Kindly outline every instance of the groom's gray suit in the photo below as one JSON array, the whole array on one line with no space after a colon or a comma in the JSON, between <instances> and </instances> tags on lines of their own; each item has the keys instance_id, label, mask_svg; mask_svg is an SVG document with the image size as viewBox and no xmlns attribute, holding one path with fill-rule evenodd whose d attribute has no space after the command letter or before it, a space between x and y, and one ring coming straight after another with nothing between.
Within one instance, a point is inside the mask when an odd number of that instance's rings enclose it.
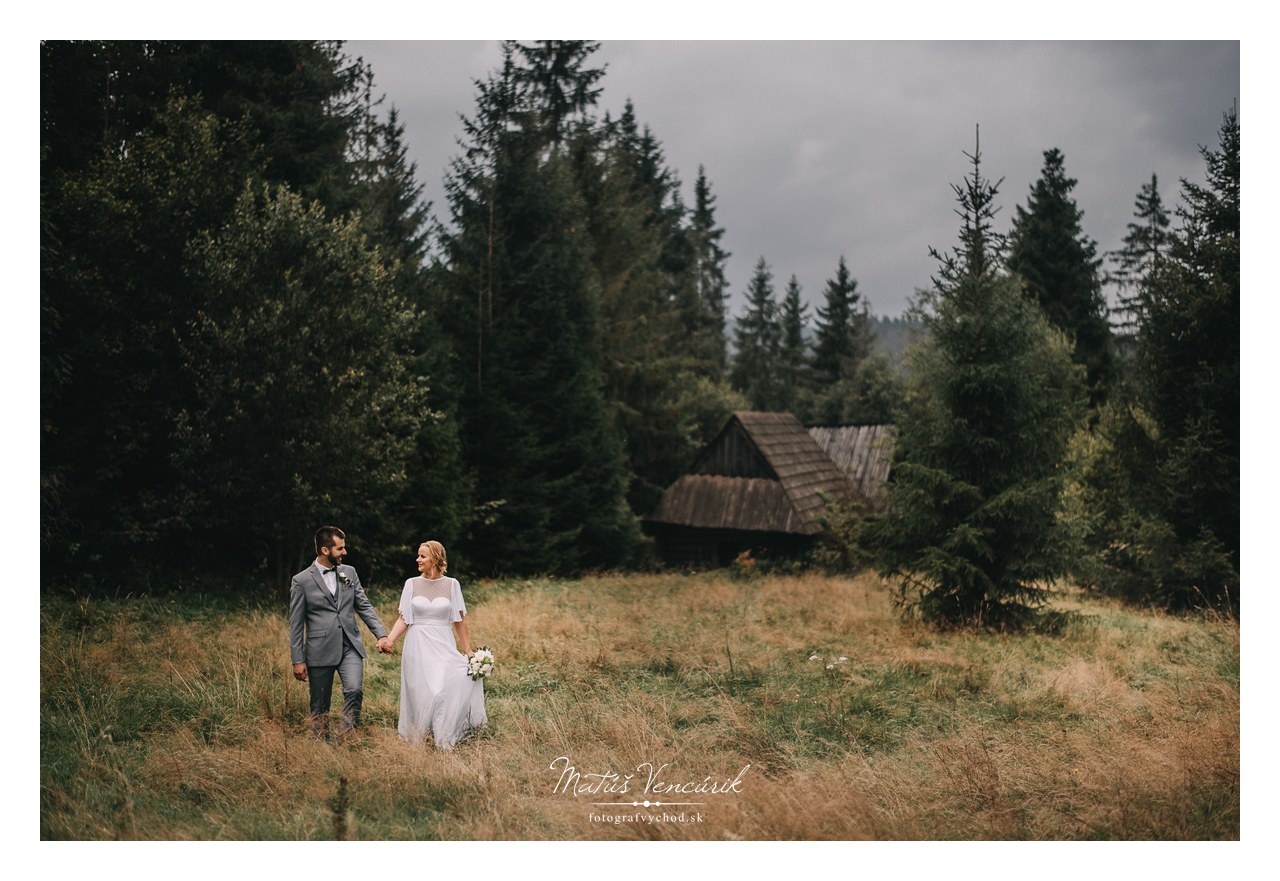
<instances>
[{"instance_id":1,"label":"groom's gray suit","mask_svg":"<svg viewBox=\"0 0 1280 881\"><path fill-rule=\"evenodd\" d=\"M337 571L342 577L328 576L337 583L334 594L325 585L320 566L314 563L292 578L289 613L291 660L293 664L306 663L313 723L318 732L327 731L334 672L341 678L344 698L341 727L344 731L358 725L362 703L363 662L366 654L356 620L358 613L376 638L388 635L374 608L367 598L354 567L339 564Z\"/></svg>"}]
</instances>

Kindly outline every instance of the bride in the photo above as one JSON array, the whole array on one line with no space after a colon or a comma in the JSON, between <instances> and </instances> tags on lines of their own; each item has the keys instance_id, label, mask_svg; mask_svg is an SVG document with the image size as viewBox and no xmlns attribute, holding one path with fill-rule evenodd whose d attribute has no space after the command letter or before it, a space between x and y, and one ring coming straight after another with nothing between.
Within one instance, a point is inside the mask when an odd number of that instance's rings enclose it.
<instances>
[{"instance_id":1,"label":"bride","mask_svg":"<svg viewBox=\"0 0 1280 881\"><path fill-rule=\"evenodd\" d=\"M399 607L399 617L388 636L392 644L407 633L402 663L400 709L398 732L402 739L418 741L430 734L438 748L449 749L487 721L482 680L471 680L466 667L471 648L465 618L466 610L458 580L446 577L447 561L444 547L438 541L426 541L418 549L417 566L422 576L408 579L405 583Z\"/></svg>"}]
</instances>

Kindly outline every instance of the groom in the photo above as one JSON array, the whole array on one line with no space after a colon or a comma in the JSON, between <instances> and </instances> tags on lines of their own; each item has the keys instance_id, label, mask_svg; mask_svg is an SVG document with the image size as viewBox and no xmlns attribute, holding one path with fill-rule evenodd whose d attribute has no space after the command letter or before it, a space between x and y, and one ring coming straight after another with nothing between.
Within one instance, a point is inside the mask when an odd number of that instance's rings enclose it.
<instances>
[{"instance_id":1,"label":"groom","mask_svg":"<svg viewBox=\"0 0 1280 881\"><path fill-rule=\"evenodd\" d=\"M316 559L313 564L292 578L289 613L291 658L295 678L309 683L312 734L327 739L334 673L340 676L344 697L339 731L344 734L358 726L362 703L363 662L366 655L355 617L357 612L378 640L378 651L393 651L385 629L364 592L354 568L341 564L346 553L344 532L335 526L323 526L315 534Z\"/></svg>"}]
</instances>

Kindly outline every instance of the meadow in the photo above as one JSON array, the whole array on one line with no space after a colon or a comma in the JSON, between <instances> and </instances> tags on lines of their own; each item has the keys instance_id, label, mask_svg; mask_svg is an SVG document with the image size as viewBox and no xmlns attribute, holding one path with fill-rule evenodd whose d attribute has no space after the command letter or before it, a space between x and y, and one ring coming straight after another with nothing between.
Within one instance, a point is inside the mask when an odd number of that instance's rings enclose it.
<instances>
[{"instance_id":1,"label":"meadow","mask_svg":"<svg viewBox=\"0 0 1280 881\"><path fill-rule=\"evenodd\" d=\"M898 616L887 585L876 577L766 576L740 579L723 572L465 583L473 644L493 647L499 666L485 686L490 723L480 736L449 753L401 742L396 734L400 657L372 653L365 672L365 723L356 738L331 744L306 735L307 688L290 676L285 602L202 595L122 597L48 596L41 603L40 827L42 839L483 839L910 840L1239 839L1240 790L1239 623L1216 615L1172 616L1065 589L1054 599L1053 627L1026 633L941 632ZM370 594L385 624L394 621L398 587Z\"/></svg>"}]
</instances>

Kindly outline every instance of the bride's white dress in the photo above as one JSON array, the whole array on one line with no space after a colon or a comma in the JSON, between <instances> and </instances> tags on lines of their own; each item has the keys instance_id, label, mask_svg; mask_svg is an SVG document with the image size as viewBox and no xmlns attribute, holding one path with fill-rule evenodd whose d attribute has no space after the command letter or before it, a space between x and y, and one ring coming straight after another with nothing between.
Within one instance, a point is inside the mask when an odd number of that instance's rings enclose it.
<instances>
[{"instance_id":1,"label":"bride's white dress","mask_svg":"<svg viewBox=\"0 0 1280 881\"><path fill-rule=\"evenodd\" d=\"M439 748L449 749L487 720L484 702L483 680L473 680L467 673L467 657L458 651L451 624L462 619L466 610L458 580L447 577L432 579L416 577L406 580L399 610L407 625L403 652L398 733L403 738L417 742L430 732Z\"/></svg>"}]
</instances>

